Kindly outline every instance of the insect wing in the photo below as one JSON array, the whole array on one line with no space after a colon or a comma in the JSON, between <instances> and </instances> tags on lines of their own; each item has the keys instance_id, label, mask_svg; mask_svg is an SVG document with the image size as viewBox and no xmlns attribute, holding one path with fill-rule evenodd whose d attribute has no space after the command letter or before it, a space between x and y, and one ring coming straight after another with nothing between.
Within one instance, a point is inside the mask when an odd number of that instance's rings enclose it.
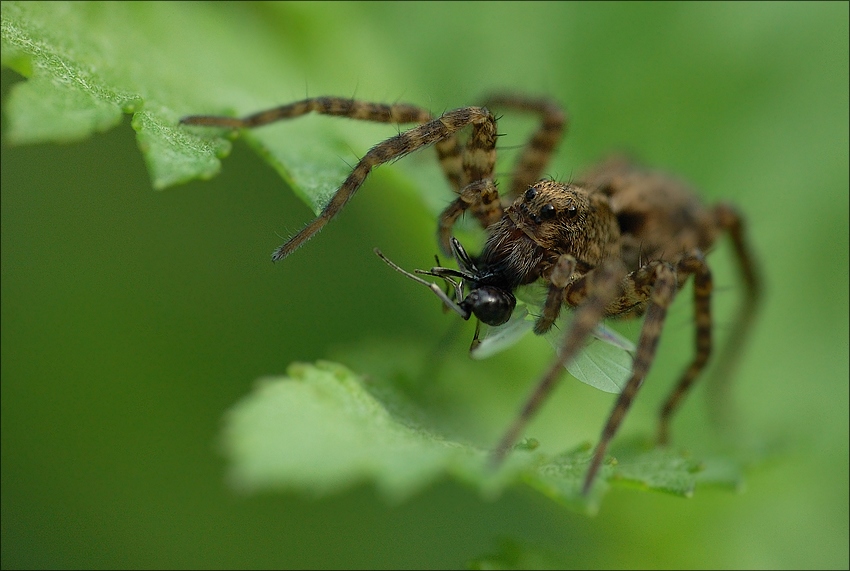
<instances>
[{"instance_id":1,"label":"insect wing","mask_svg":"<svg viewBox=\"0 0 850 571\"><path fill-rule=\"evenodd\" d=\"M574 359L565 365L569 373L582 382L605 392L614 393L620 393L630 377L633 361L632 355L635 350L635 345L629 340L600 323L594 331L590 339L582 350L578 352ZM562 332L553 328L545 337L557 352L562 345Z\"/></svg>"},{"instance_id":2,"label":"insect wing","mask_svg":"<svg viewBox=\"0 0 850 571\"><path fill-rule=\"evenodd\" d=\"M614 330L600 323L596 327L592 335L599 340L632 354L636 351L636 347L634 343Z\"/></svg>"},{"instance_id":3,"label":"insect wing","mask_svg":"<svg viewBox=\"0 0 850 571\"><path fill-rule=\"evenodd\" d=\"M635 350L635 343L600 323L594 330L591 338L571 362L566 365L568 372L580 381L605 392L619 393L629 378L632 366L632 356ZM470 356L477 360L486 359L513 346L534 327L535 319L529 312L527 304L520 302L508 322L497 327L487 327L478 344L470 352ZM561 319L561 326L552 328L545 336L550 345L557 351L562 345L563 333L566 329Z\"/></svg>"},{"instance_id":4,"label":"insect wing","mask_svg":"<svg viewBox=\"0 0 850 571\"><path fill-rule=\"evenodd\" d=\"M546 289L535 284L520 287L515 293L517 300L517 305L509 320L500 326L487 326L480 338L479 344L470 351L470 356L474 359L479 360L484 359L503 351L514 345L524 336L533 329L536 318L528 311L528 307L540 307L546 298Z\"/></svg>"},{"instance_id":5,"label":"insect wing","mask_svg":"<svg viewBox=\"0 0 850 571\"><path fill-rule=\"evenodd\" d=\"M500 326L488 327L477 346L471 349L470 356L474 359L479 360L484 359L503 351L512 346L533 329L534 319L529 313L525 304L519 303L508 321Z\"/></svg>"}]
</instances>

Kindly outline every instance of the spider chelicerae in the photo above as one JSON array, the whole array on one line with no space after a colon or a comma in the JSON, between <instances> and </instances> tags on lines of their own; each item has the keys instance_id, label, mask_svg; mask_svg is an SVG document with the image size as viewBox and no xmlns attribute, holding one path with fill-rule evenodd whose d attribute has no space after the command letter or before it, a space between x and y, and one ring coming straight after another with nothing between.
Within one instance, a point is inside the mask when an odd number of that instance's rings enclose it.
<instances>
[{"instance_id":1,"label":"spider chelicerae","mask_svg":"<svg viewBox=\"0 0 850 571\"><path fill-rule=\"evenodd\" d=\"M567 114L550 99L500 93L485 99L483 105L458 108L436 117L422 107L403 103L381 104L336 97L310 98L240 118L194 115L181 120L181 124L249 129L312 112L367 121L418 125L374 146L359 161L316 219L272 253L274 262L289 256L340 212L375 167L431 145L435 146L442 170L457 197L439 216L437 236L441 251L457 260L459 270L439 267L419 273L442 278L455 289L448 292L405 271L377 253L399 271L426 284L465 320L473 316L490 326L507 322L516 304L514 293L518 287L542 280L548 286L546 300L533 329L540 335L550 330L565 305L575 310L559 352L494 450L493 462L501 462L559 379L564 365L574 358L589 335L603 319L644 317L630 375L606 422L584 479L583 492L589 492L609 445L651 367L668 308L687 279L692 276L696 353L660 409L658 443L668 443L671 417L707 363L712 350L712 275L704 257L724 231L730 235L747 293L730 334L725 361L732 362L752 322L760 285L753 257L747 245L741 217L731 205L704 206L688 186L667 174L651 171L620 158L609 159L569 184L540 178L568 124ZM523 148L512 171L508 192L500 197L495 180L497 121L489 108L514 110L538 115L540 123ZM465 213L471 214L487 233L486 243L480 255L469 255L452 235L453 225Z\"/></svg>"}]
</instances>

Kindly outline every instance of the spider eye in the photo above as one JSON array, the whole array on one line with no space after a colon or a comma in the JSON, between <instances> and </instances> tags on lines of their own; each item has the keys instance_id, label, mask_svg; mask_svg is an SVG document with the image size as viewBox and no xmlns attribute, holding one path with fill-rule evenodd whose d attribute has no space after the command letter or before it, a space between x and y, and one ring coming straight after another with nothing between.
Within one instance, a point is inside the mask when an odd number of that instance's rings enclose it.
<instances>
[{"instance_id":1,"label":"spider eye","mask_svg":"<svg viewBox=\"0 0 850 571\"><path fill-rule=\"evenodd\" d=\"M569 220L570 219L574 218L577 214L577 210L575 206L570 206L566 211L566 216Z\"/></svg>"},{"instance_id":2,"label":"spider eye","mask_svg":"<svg viewBox=\"0 0 850 571\"><path fill-rule=\"evenodd\" d=\"M529 200L533 200L536 195L537 191L534 187L530 187L525 193L525 199L531 201Z\"/></svg>"},{"instance_id":3,"label":"spider eye","mask_svg":"<svg viewBox=\"0 0 850 571\"><path fill-rule=\"evenodd\" d=\"M542 220L546 220L554 218L556 211L555 207L551 204L546 204L541 208L539 216Z\"/></svg>"}]
</instances>

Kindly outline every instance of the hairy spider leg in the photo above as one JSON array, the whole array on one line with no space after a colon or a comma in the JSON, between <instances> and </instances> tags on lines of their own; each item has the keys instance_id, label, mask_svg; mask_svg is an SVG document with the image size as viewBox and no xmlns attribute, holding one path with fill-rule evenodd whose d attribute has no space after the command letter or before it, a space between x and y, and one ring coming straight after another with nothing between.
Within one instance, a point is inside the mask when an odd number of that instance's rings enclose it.
<instances>
[{"instance_id":1,"label":"hairy spider leg","mask_svg":"<svg viewBox=\"0 0 850 571\"><path fill-rule=\"evenodd\" d=\"M561 374L561 368L573 358L592 329L606 315L615 315L626 312L630 308L649 301L630 377L620 394L603 430L586 475L582 493L588 493L599 470L606 451L646 376L653 361L668 307L676 295L680 274L684 276L682 281L692 273L695 277L694 298L697 327L696 341L697 353L691 365L682 377L668 400L667 412L662 423L666 432L669 417L703 367L711 351L711 325L710 300L712 289L711 274L700 251L696 251L686 255L674 266L665 262L651 262L621 279L624 270L616 271L611 263L604 264L565 288L563 299L569 304L577 307L575 317L564 339L560 353L536 387L513 424L499 443L494 454L494 461L500 462L519 437L523 429L554 387Z\"/></svg>"},{"instance_id":2,"label":"hairy spider leg","mask_svg":"<svg viewBox=\"0 0 850 571\"><path fill-rule=\"evenodd\" d=\"M549 277L550 284L545 302L540 316L534 325L534 333L538 335L545 334L552 326L557 319L563 306L565 290L577 265L576 259L572 255L562 254L558 259Z\"/></svg>"},{"instance_id":3,"label":"hairy spider leg","mask_svg":"<svg viewBox=\"0 0 850 571\"><path fill-rule=\"evenodd\" d=\"M505 94L495 94L485 99L485 106L499 106L541 114L541 124L525 145L511 175L507 202L511 202L514 198L538 180L564 133L568 122L567 114L554 102L545 98L534 98ZM469 209L479 223L485 229L502 218L504 202L491 175L496 156L493 150L492 162L488 163L482 152L468 152L464 159L464 174L463 185L458 192L458 197L439 215L438 242L442 251L447 255L452 253L450 243L452 230L458 219ZM470 139L467 149L474 142ZM476 168L470 161L478 163ZM473 161L474 157L482 157ZM488 169L480 168L486 165Z\"/></svg>"},{"instance_id":4,"label":"hairy spider leg","mask_svg":"<svg viewBox=\"0 0 850 571\"><path fill-rule=\"evenodd\" d=\"M398 124L415 123L423 124L433 120L432 114L422 107L405 103L385 104L338 97L316 97L302 100L255 113L242 118L201 115L184 117L179 123L190 125L238 128L255 128L279 121L296 118L312 112L320 114L373 122ZM440 165L451 186L457 192L461 189L462 174L461 150L456 136L451 136L435 144Z\"/></svg>"},{"instance_id":5,"label":"hairy spider leg","mask_svg":"<svg viewBox=\"0 0 850 571\"><path fill-rule=\"evenodd\" d=\"M668 263L657 262L652 264L654 271L644 273L652 282L644 323L642 327L632 368L632 374L618 397L605 425L585 476L582 492L586 494L590 491L609 444L616 433L625 415L628 411L652 364L665 320L667 309L674 298L677 290L677 277L675 269Z\"/></svg>"},{"instance_id":6,"label":"hairy spider leg","mask_svg":"<svg viewBox=\"0 0 850 571\"><path fill-rule=\"evenodd\" d=\"M684 397L706 365L712 350L712 330L711 297L713 289L712 275L702 253L697 250L683 257L678 263L676 268L679 275L693 274L694 279L693 296L695 329L695 354L693 360L683 373L661 408L659 420L658 443L665 446L669 441L669 425L673 414L677 409Z\"/></svg>"},{"instance_id":7,"label":"hairy spider leg","mask_svg":"<svg viewBox=\"0 0 850 571\"><path fill-rule=\"evenodd\" d=\"M715 361L717 365L708 381L712 386L712 397L709 401L712 415L719 425L727 425L729 412L732 403L729 397L730 383L742 352L750 333L762 295L762 281L759 269L746 240L743 217L729 204L720 204L715 207L715 215L719 227L727 231L731 239L740 272L746 288L744 298L733 323L730 332Z\"/></svg>"},{"instance_id":8,"label":"hairy spider leg","mask_svg":"<svg viewBox=\"0 0 850 571\"><path fill-rule=\"evenodd\" d=\"M413 128L376 145L364 155L316 219L311 222L299 232L276 250L272 257L273 261L284 259L320 230L334 217L338 214L359 188L373 168L404 156L412 152L452 136L461 129L471 124L473 128L471 140L478 140L477 134L482 131L495 131L495 119L486 109L478 107L466 107L447 112L437 119Z\"/></svg>"},{"instance_id":9,"label":"hairy spider leg","mask_svg":"<svg viewBox=\"0 0 850 571\"><path fill-rule=\"evenodd\" d=\"M375 146L364 156L318 217L289 241L274 252L272 260L277 261L289 255L333 218L354 194L373 167L398 158L434 143L442 170L454 191L458 193L468 180L476 180L485 174L491 178L495 156L496 126L491 114L480 108L468 107L451 111L436 119L426 109L405 103L383 104L336 97L318 97L307 99L255 113L242 118L214 116L191 116L181 119L180 124L240 128L254 128L282 120L295 118L311 112L368 121L390 123L421 123L420 127L412 129ZM469 124L474 124L473 133L463 150L458 143L456 132Z\"/></svg>"},{"instance_id":10,"label":"hairy spider leg","mask_svg":"<svg viewBox=\"0 0 850 571\"><path fill-rule=\"evenodd\" d=\"M494 465L500 464L518 439L524 428L545 400L560 378L564 365L573 359L582 347L585 340L606 313L606 309L617 297L619 283L627 271L619 260L608 260L568 286L569 293L576 307L574 318L566 332L561 348L557 356L524 404L519 414L496 446L491 459Z\"/></svg>"},{"instance_id":11,"label":"hairy spider leg","mask_svg":"<svg viewBox=\"0 0 850 571\"><path fill-rule=\"evenodd\" d=\"M591 488L609 443L615 434L653 362L656 348L662 331L667 309L675 297L679 283L684 283L690 275L694 275L695 357L682 375L662 407L659 426L659 443L664 444L669 440L669 425L670 419L684 397L706 365L712 349L712 319L710 305L713 288L712 274L700 250L696 249L682 256L674 267L667 263L653 262L632 273L633 291L645 290L648 285L652 287L645 319L641 332L630 378L619 396L604 428L586 476L583 490L586 494ZM655 271L646 271L652 267Z\"/></svg>"},{"instance_id":12,"label":"hairy spider leg","mask_svg":"<svg viewBox=\"0 0 850 571\"><path fill-rule=\"evenodd\" d=\"M457 221L464 212L469 209L484 229L499 220L503 214L502 204L497 187L492 178L480 179L467 185L458 193L458 197L443 210L438 219L437 237L439 246L442 252L447 255L454 255L452 230Z\"/></svg>"},{"instance_id":13,"label":"hairy spider leg","mask_svg":"<svg viewBox=\"0 0 850 571\"><path fill-rule=\"evenodd\" d=\"M501 107L539 114L541 122L525 145L513 168L508 196L512 200L525 191L542 177L543 172L567 130L569 125L569 116L557 103L545 97L537 98L505 93L495 93L485 98L484 105L492 109Z\"/></svg>"}]
</instances>

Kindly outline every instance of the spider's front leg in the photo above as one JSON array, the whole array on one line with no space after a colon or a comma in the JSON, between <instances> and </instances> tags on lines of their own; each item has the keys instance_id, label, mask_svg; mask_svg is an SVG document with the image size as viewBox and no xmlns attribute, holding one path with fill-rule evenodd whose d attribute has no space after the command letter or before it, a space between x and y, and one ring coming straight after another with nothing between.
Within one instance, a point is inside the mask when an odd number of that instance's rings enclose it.
<instances>
[{"instance_id":1,"label":"spider's front leg","mask_svg":"<svg viewBox=\"0 0 850 571\"><path fill-rule=\"evenodd\" d=\"M373 167L397 159L426 146L435 145L443 172L456 192L460 192L469 182L491 178L495 157L496 125L494 117L483 107L467 107L450 111L438 118L433 118L427 110L413 105L398 103L389 105L336 97L316 97L273 108L241 118L214 116L185 116L180 122L187 125L239 128L255 128L278 121L299 117L312 112L321 114L375 122L396 123L421 123L421 125L376 145L359 161L352 172L315 220L274 252L272 260L277 261L286 257L321 229L339 212L362 184ZM464 150L458 144L456 133L468 125L473 125L472 133Z\"/></svg>"},{"instance_id":2,"label":"spider's front leg","mask_svg":"<svg viewBox=\"0 0 850 571\"><path fill-rule=\"evenodd\" d=\"M450 254L451 231L456 221L465 211L470 210L482 227L486 228L500 219L503 213L502 201L492 177L495 156L489 140L472 137L468 142L463 156L461 181L467 183L463 188L456 186L459 197L439 215L438 241L444 253ZM567 128L568 116L558 104L547 98L538 98L515 94L493 94L485 99L485 107L495 106L533 113L540 115L540 124L525 145L511 173L507 200L510 201L538 181ZM441 163L447 172L449 150L441 153ZM450 182L455 183L450 175Z\"/></svg>"},{"instance_id":3,"label":"spider's front leg","mask_svg":"<svg viewBox=\"0 0 850 571\"><path fill-rule=\"evenodd\" d=\"M548 276L550 284L545 303L541 315L535 323L534 334L541 335L549 331L559 315L564 302L565 290L569 283L577 264L576 260L572 255L562 254L558 259Z\"/></svg>"},{"instance_id":4,"label":"spider's front leg","mask_svg":"<svg viewBox=\"0 0 850 571\"><path fill-rule=\"evenodd\" d=\"M355 167L316 219L309 224L275 251L272 257L273 261L284 259L324 227L330 220L336 216L354 195L374 167L402 157L424 147L453 137L457 131L471 124L473 128L472 138L485 138L492 132L493 147L495 144L495 119L485 108L475 107L467 107L447 112L439 118L409 130L378 144L368 151Z\"/></svg>"},{"instance_id":5,"label":"spider's front leg","mask_svg":"<svg viewBox=\"0 0 850 571\"><path fill-rule=\"evenodd\" d=\"M438 222L438 243L443 253L447 255L452 255L452 230L457 220L468 208L485 228L499 220L504 215L498 191L493 180L489 178L471 183L461 190L458 197L440 214Z\"/></svg>"},{"instance_id":6,"label":"spider's front leg","mask_svg":"<svg viewBox=\"0 0 850 571\"><path fill-rule=\"evenodd\" d=\"M523 148L511 173L511 181L507 196L514 199L539 180L567 129L569 121L567 113L553 100L543 97L532 97L516 94L503 93L489 95L483 104L489 108L507 108L537 114L540 118L540 124Z\"/></svg>"},{"instance_id":7,"label":"spider's front leg","mask_svg":"<svg viewBox=\"0 0 850 571\"><path fill-rule=\"evenodd\" d=\"M445 255L452 255L452 229L457 220L465 211L470 210L482 227L486 228L498 221L503 213L501 201L493 176L496 159L496 139L497 135L495 119L490 115L492 122L475 126L462 152L461 163L461 180L464 186L456 190L458 196L439 216L438 233L438 244Z\"/></svg>"}]
</instances>

